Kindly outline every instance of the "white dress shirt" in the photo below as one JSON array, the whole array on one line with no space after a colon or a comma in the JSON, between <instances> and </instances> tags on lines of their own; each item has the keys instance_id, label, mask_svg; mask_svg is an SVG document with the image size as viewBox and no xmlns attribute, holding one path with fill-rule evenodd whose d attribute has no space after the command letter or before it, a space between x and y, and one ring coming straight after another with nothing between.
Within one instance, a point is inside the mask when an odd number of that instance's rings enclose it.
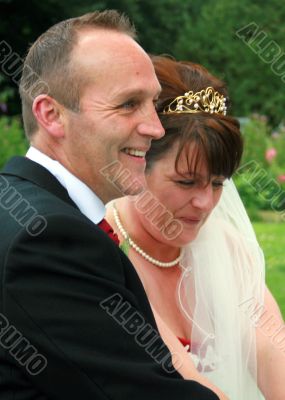
<instances>
[{"instance_id":1,"label":"white dress shirt","mask_svg":"<svg viewBox=\"0 0 285 400\"><path fill-rule=\"evenodd\" d=\"M27 152L26 157L39 164L48 170L60 183L68 192L69 196L78 207L82 213L94 223L97 224L103 219L106 211L103 203L89 187L70 172L57 161L52 159L37 149L31 146Z\"/></svg>"}]
</instances>

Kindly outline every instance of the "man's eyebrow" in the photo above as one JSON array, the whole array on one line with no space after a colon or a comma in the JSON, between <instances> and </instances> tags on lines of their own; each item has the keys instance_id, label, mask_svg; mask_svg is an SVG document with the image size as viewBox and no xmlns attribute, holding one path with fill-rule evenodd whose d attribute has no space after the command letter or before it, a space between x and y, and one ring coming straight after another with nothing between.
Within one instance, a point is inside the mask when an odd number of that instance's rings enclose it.
<instances>
[{"instance_id":1,"label":"man's eyebrow","mask_svg":"<svg viewBox=\"0 0 285 400\"><path fill-rule=\"evenodd\" d=\"M120 100L120 99L137 97L150 96L154 98L158 98L161 92L161 89L158 90L154 93L153 94L149 91L141 89L126 89L126 90L119 93L117 97L116 95L116 99Z\"/></svg>"}]
</instances>

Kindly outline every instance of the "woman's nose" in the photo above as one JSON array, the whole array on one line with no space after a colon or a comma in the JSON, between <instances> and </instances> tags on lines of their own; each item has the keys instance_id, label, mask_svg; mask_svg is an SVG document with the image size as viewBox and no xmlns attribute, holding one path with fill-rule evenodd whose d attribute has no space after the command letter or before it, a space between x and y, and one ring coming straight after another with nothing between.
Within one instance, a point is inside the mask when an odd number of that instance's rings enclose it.
<instances>
[{"instance_id":1,"label":"woman's nose","mask_svg":"<svg viewBox=\"0 0 285 400\"><path fill-rule=\"evenodd\" d=\"M210 184L205 187L197 190L195 194L192 199L192 204L193 206L202 210L206 212L210 212L214 207L215 206L214 197L214 193L213 188L211 184Z\"/></svg>"}]
</instances>

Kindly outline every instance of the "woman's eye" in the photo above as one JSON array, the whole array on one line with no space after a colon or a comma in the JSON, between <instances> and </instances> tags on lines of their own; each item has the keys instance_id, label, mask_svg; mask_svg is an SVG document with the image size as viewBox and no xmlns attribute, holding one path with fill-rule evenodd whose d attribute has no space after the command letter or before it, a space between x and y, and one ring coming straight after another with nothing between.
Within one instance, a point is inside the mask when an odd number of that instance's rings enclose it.
<instances>
[{"instance_id":1,"label":"woman's eye","mask_svg":"<svg viewBox=\"0 0 285 400\"><path fill-rule=\"evenodd\" d=\"M180 180L175 182L179 184L179 185L186 186L193 186L195 183L195 181L191 180Z\"/></svg>"},{"instance_id":2,"label":"woman's eye","mask_svg":"<svg viewBox=\"0 0 285 400\"><path fill-rule=\"evenodd\" d=\"M180 185L186 187L192 187L199 183L198 182L194 180L180 180L175 182L179 184ZM222 188L224 185L224 181L212 181L212 187L215 189Z\"/></svg>"},{"instance_id":3,"label":"woman's eye","mask_svg":"<svg viewBox=\"0 0 285 400\"><path fill-rule=\"evenodd\" d=\"M213 180L212 185L214 188L219 188L224 186L224 181L214 181Z\"/></svg>"}]
</instances>

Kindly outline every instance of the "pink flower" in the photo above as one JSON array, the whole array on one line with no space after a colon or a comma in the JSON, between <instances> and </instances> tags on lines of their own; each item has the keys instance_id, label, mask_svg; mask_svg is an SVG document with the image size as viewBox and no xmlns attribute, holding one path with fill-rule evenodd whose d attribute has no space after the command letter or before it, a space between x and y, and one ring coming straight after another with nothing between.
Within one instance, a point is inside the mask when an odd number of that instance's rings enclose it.
<instances>
[{"instance_id":1,"label":"pink flower","mask_svg":"<svg viewBox=\"0 0 285 400\"><path fill-rule=\"evenodd\" d=\"M265 154L265 158L269 163L272 162L275 157L276 157L277 153L276 149L274 148L270 148L266 150Z\"/></svg>"},{"instance_id":2,"label":"pink flower","mask_svg":"<svg viewBox=\"0 0 285 400\"><path fill-rule=\"evenodd\" d=\"M280 174L277 178L280 183L285 183L285 174L281 175Z\"/></svg>"}]
</instances>

